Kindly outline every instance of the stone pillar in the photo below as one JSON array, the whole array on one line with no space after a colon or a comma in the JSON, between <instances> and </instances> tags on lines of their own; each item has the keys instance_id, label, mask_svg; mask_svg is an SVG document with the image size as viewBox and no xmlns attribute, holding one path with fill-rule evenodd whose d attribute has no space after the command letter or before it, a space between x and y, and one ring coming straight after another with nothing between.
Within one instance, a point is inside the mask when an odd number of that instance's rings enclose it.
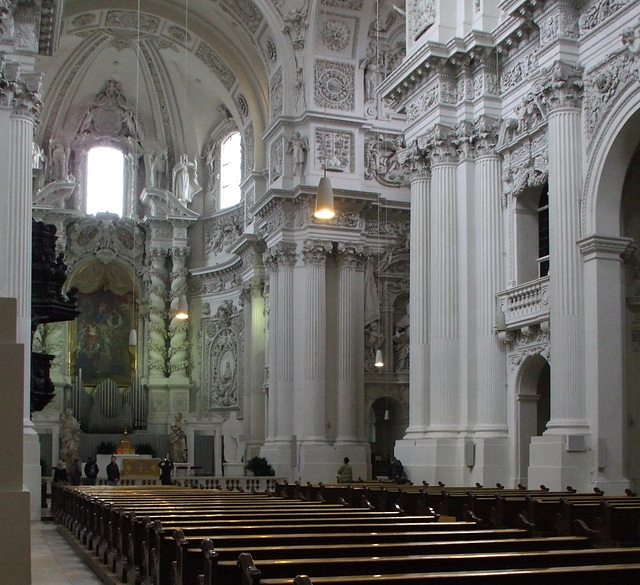
<instances>
[{"instance_id":1,"label":"stone pillar","mask_svg":"<svg viewBox=\"0 0 640 585\"><path fill-rule=\"evenodd\" d=\"M551 417L543 437L532 437L529 478L532 485L543 483L556 490L570 484L579 489L586 489L590 456L587 445L589 428L586 418L586 405L583 343L585 338L584 321L582 261L577 243L580 235L580 200L582 173L581 130L580 106L582 93L581 70L557 61L534 85L534 89L539 95L542 102L548 104L550 267L549 286L551 337L553 348L553 363L551 369ZM567 450L565 435L578 435L584 439L584 445Z\"/></svg>"},{"instance_id":2,"label":"stone pillar","mask_svg":"<svg viewBox=\"0 0 640 585\"><path fill-rule=\"evenodd\" d=\"M191 358L189 354L190 343L188 339L189 327L189 319L177 319L176 317L181 295L187 296L188 291L187 282L188 270L186 264L190 251L188 246L172 248L171 253L173 264L171 275L170 294L170 301L169 348L168 353L170 378L188 379L190 370Z\"/></svg>"},{"instance_id":3,"label":"stone pillar","mask_svg":"<svg viewBox=\"0 0 640 585\"><path fill-rule=\"evenodd\" d=\"M165 319L167 287L166 283L167 277L167 272L165 267L166 251L158 248L152 248L150 258L150 264L148 272L149 280L149 329L148 351L149 379L165 379L165 369L166 351L165 342L167 335Z\"/></svg>"},{"instance_id":4,"label":"stone pillar","mask_svg":"<svg viewBox=\"0 0 640 585\"><path fill-rule=\"evenodd\" d=\"M349 445L362 440L364 401L364 387L360 373L361 365L364 360L362 339L363 323L363 310L361 298L355 295L358 278L362 284L363 272L363 260L362 249L350 245L338 244L338 251L338 387L337 412L337 433L336 444ZM363 289L361 283L359 289Z\"/></svg>"},{"instance_id":5,"label":"stone pillar","mask_svg":"<svg viewBox=\"0 0 640 585\"><path fill-rule=\"evenodd\" d=\"M475 124L473 140L475 159L475 208L473 221L476 226L475 253L472 257L475 267L474 295L470 289L468 295L474 299L472 313L475 317L475 420L473 424L476 457L472 479L486 485L494 485L498 482L505 484L510 480L507 419L506 370L504 343L500 342L495 330L497 305L495 293L504 287L502 186L500 156L494 151L497 140L497 124L489 118L482 118Z\"/></svg>"},{"instance_id":6,"label":"stone pillar","mask_svg":"<svg viewBox=\"0 0 640 585\"><path fill-rule=\"evenodd\" d=\"M273 431L269 428L269 436L273 432L273 439L266 443L261 452L274 467L278 475L288 475L291 468L291 450L293 430L294 408L294 302L293 271L297 257L295 243L280 242L265 254L271 258L266 263L274 262L277 266L277 274L275 291L271 288L270 297L271 309L269 346L273 345L275 371L270 371L270 385L268 421L273 427ZM269 277L273 279L274 274L272 271Z\"/></svg>"},{"instance_id":7,"label":"stone pillar","mask_svg":"<svg viewBox=\"0 0 640 585\"><path fill-rule=\"evenodd\" d=\"M451 135L446 128L437 127L424 145L431 155L431 189L429 259L428 263L430 278L428 306L430 356L429 373L430 383L429 430L447 436L457 432L458 425L459 369L459 288L458 265L458 218L456 184L457 153Z\"/></svg>"},{"instance_id":8,"label":"stone pillar","mask_svg":"<svg viewBox=\"0 0 640 585\"><path fill-rule=\"evenodd\" d=\"M268 391L266 409L266 431L265 444L275 441L276 431L277 391L277 342L277 333L276 329L277 317L278 279L278 268L276 259L269 250L263 256L263 261L268 274L268 288L267 349Z\"/></svg>"},{"instance_id":9,"label":"stone pillar","mask_svg":"<svg viewBox=\"0 0 640 585\"><path fill-rule=\"evenodd\" d=\"M592 442L594 461L588 483L599 487L608 493L620 494L631 485L624 474L625 466L625 403L624 360L610 357L625 355L625 337L624 310L620 307L625 296L623 263L622 257L633 244L633 239L596 236L592 235L578 242L584 261L585 327L589 334L585 338L586 360L586 389L588 418L593 424L592 432L598 438Z\"/></svg>"},{"instance_id":10,"label":"stone pillar","mask_svg":"<svg viewBox=\"0 0 640 585\"><path fill-rule=\"evenodd\" d=\"M325 280L326 258L333 248L330 241L306 241L303 250L303 258L305 265L305 348L303 360L304 375L301 393L296 396L296 405L305 413L300 418L303 435L298 437L306 443L325 443L327 439L325 429L326 419L325 396L326 374L326 285Z\"/></svg>"}]
</instances>

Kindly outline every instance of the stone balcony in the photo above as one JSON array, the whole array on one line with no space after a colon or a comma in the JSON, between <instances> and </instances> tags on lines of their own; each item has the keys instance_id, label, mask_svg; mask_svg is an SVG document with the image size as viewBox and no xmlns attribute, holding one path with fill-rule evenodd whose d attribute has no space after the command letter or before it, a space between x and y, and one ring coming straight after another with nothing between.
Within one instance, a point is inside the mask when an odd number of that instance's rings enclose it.
<instances>
[{"instance_id":1,"label":"stone balcony","mask_svg":"<svg viewBox=\"0 0 640 585\"><path fill-rule=\"evenodd\" d=\"M549 321L549 276L545 277L519 285L504 291L497 293L498 309L497 327L498 331L513 331L539 324Z\"/></svg>"}]
</instances>

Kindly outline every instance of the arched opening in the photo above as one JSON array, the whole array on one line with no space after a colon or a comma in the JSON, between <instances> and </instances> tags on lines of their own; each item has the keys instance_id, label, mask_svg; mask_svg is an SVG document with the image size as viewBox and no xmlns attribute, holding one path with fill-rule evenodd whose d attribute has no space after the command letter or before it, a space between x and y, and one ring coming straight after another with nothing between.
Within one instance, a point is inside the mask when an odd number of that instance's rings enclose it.
<instances>
[{"instance_id":1,"label":"arched opening","mask_svg":"<svg viewBox=\"0 0 640 585\"><path fill-rule=\"evenodd\" d=\"M550 418L550 364L540 355L535 355L526 359L521 367L517 389L516 400L518 435L517 440L517 468L518 472L517 483L527 484L529 461L529 447L532 437L542 435Z\"/></svg>"},{"instance_id":2,"label":"arched opening","mask_svg":"<svg viewBox=\"0 0 640 585\"><path fill-rule=\"evenodd\" d=\"M396 399L388 396L382 396L373 403L370 410L370 439L372 462L372 477L386 477L390 458L393 454L396 441L402 439L406 426L402 406Z\"/></svg>"}]
</instances>

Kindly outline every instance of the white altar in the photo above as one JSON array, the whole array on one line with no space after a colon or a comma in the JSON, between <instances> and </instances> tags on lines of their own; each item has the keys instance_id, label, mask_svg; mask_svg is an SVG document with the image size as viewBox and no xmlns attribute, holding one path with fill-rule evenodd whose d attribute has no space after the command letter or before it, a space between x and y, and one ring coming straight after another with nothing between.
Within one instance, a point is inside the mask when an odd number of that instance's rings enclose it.
<instances>
[{"instance_id":1,"label":"white altar","mask_svg":"<svg viewBox=\"0 0 640 585\"><path fill-rule=\"evenodd\" d=\"M116 458L116 462L120 470L121 476L123 476L123 459L138 459L151 458L152 456L148 454L117 454L113 455L103 454L97 454L97 464L99 468L98 479L106 479L107 475L106 470L107 466L111 461L112 456ZM159 475L159 469L158 471L158 477Z\"/></svg>"}]
</instances>

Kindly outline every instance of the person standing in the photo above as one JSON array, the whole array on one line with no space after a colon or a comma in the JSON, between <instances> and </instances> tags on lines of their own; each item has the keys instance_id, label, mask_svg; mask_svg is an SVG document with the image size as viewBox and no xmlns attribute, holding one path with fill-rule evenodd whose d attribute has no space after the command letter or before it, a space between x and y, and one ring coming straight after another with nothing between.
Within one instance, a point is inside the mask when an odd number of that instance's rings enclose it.
<instances>
[{"instance_id":1,"label":"person standing","mask_svg":"<svg viewBox=\"0 0 640 585\"><path fill-rule=\"evenodd\" d=\"M56 467L54 468L53 483L61 483L66 484L68 479L67 476L67 470L65 465L63 461L59 460Z\"/></svg>"},{"instance_id":2,"label":"person standing","mask_svg":"<svg viewBox=\"0 0 640 585\"><path fill-rule=\"evenodd\" d=\"M340 483L348 483L353 481L353 475L352 468L348 461L350 461L348 457L344 457L343 464L339 468L337 474L337 481Z\"/></svg>"},{"instance_id":3,"label":"person standing","mask_svg":"<svg viewBox=\"0 0 640 585\"><path fill-rule=\"evenodd\" d=\"M116 457L112 455L111 462L106 466L107 480L108 485L113 486L117 485L117 484L120 479L120 472L119 467L116 461Z\"/></svg>"},{"instance_id":4,"label":"person standing","mask_svg":"<svg viewBox=\"0 0 640 585\"><path fill-rule=\"evenodd\" d=\"M169 460L165 458L158 464L161 471L160 476L160 480L162 485L172 485L171 474L173 467L173 463Z\"/></svg>"},{"instance_id":5,"label":"person standing","mask_svg":"<svg viewBox=\"0 0 640 585\"><path fill-rule=\"evenodd\" d=\"M81 485L82 471L81 462L80 458L76 457L73 462L67 474L71 485Z\"/></svg>"},{"instance_id":6,"label":"person standing","mask_svg":"<svg viewBox=\"0 0 640 585\"><path fill-rule=\"evenodd\" d=\"M96 485L96 479L99 471L99 467L92 457L89 457L87 462L85 465L84 470L86 478L86 485Z\"/></svg>"}]
</instances>

